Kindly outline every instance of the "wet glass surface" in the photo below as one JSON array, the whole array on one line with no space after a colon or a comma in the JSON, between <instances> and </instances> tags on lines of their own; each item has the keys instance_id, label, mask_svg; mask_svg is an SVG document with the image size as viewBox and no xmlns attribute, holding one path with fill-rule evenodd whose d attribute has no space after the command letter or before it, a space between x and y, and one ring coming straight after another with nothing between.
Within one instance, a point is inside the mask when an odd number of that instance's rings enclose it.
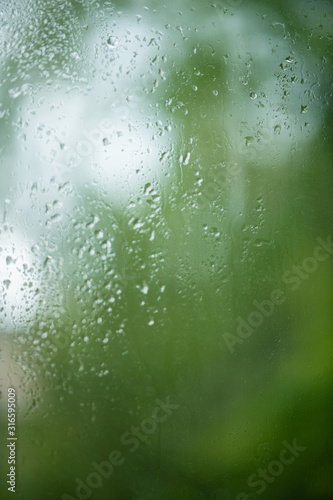
<instances>
[{"instance_id":1,"label":"wet glass surface","mask_svg":"<svg viewBox=\"0 0 333 500\"><path fill-rule=\"evenodd\" d=\"M0 248L1 498L12 498L14 487L16 499L109 500L242 500L262 498L273 500L331 500L332 495L332 236L332 3L276 0L268 4L260 1L145 1L5 0L0 9L1 42L0 61Z\"/></svg>"}]
</instances>

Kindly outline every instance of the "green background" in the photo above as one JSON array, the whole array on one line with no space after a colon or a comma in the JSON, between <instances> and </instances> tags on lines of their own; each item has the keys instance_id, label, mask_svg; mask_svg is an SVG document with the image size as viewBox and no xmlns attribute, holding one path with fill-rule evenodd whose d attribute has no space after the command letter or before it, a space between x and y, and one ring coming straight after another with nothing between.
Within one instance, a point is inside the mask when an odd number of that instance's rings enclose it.
<instances>
[{"instance_id":1,"label":"green background","mask_svg":"<svg viewBox=\"0 0 333 500\"><path fill-rule=\"evenodd\" d=\"M114 448L122 452L125 462L86 497L101 500L238 499L252 498L323 500L332 499L332 253L311 272L304 272L321 238L325 241L332 235L332 4L324 1L299 2L221 1L122 2L61 0L5 2L1 8L1 173L1 338L1 497L11 498L4 479L8 471L6 401L8 386L17 391L17 434L16 495L17 500L75 498L76 478L86 482L95 462L106 461ZM247 483L249 477L278 459L285 442L295 441L306 449L259 494ZM121 443L121 436L153 414L158 403L167 399L178 406L134 452ZM228 349L226 334L236 335L240 317L245 322L257 308L253 303L267 300L277 288L286 299L245 339ZM302 266L305 277L295 281L295 266Z\"/></svg>"}]
</instances>

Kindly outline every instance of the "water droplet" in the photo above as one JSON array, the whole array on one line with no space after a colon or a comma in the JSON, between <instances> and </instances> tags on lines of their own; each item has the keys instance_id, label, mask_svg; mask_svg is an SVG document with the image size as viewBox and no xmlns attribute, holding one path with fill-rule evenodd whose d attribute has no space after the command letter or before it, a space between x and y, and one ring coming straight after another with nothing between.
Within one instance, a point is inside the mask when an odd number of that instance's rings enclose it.
<instances>
[{"instance_id":1,"label":"water droplet","mask_svg":"<svg viewBox=\"0 0 333 500\"><path fill-rule=\"evenodd\" d=\"M116 48L119 42L118 38L115 36L109 36L109 38L107 40L107 44L110 49L112 49Z\"/></svg>"},{"instance_id":2,"label":"water droplet","mask_svg":"<svg viewBox=\"0 0 333 500\"><path fill-rule=\"evenodd\" d=\"M149 288L147 284L145 282L141 290L143 294L147 295L149 290Z\"/></svg>"},{"instance_id":3,"label":"water droplet","mask_svg":"<svg viewBox=\"0 0 333 500\"><path fill-rule=\"evenodd\" d=\"M274 133L279 135L281 132L281 126L278 124L274 126Z\"/></svg>"},{"instance_id":4,"label":"water droplet","mask_svg":"<svg viewBox=\"0 0 333 500\"><path fill-rule=\"evenodd\" d=\"M22 93L22 89L15 88L13 89L9 89L8 94L9 92L10 97L12 97L14 99L18 98L21 94Z\"/></svg>"},{"instance_id":5,"label":"water droplet","mask_svg":"<svg viewBox=\"0 0 333 500\"><path fill-rule=\"evenodd\" d=\"M102 239L104 236L104 232L101 230L96 230L95 233L96 238L98 239Z\"/></svg>"},{"instance_id":6,"label":"water droplet","mask_svg":"<svg viewBox=\"0 0 333 500\"><path fill-rule=\"evenodd\" d=\"M3 282L7 290L8 290L9 287L11 283L11 281L7 279L8 280L4 280Z\"/></svg>"},{"instance_id":7,"label":"water droplet","mask_svg":"<svg viewBox=\"0 0 333 500\"><path fill-rule=\"evenodd\" d=\"M139 221L139 220L136 219L134 224L133 225L133 229L137 230L138 229L139 229L144 226L144 223Z\"/></svg>"},{"instance_id":8,"label":"water droplet","mask_svg":"<svg viewBox=\"0 0 333 500\"><path fill-rule=\"evenodd\" d=\"M151 191L152 185L151 187L151 183L147 183L146 185L145 183L144 191L144 195L148 195Z\"/></svg>"},{"instance_id":9,"label":"water droplet","mask_svg":"<svg viewBox=\"0 0 333 500\"><path fill-rule=\"evenodd\" d=\"M303 114L307 112L309 108L308 109L308 105L301 105L301 114Z\"/></svg>"},{"instance_id":10,"label":"water droplet","mask_svg":"<svg viewBox=\"0 0 333 500\"><path fill-rule=\"evenodd\" d=\"M250 98L252 99L256 99L257 98L257 94L255 92L251 92L250 94Z\"/></svg>"},{"instance_id":11,"label":"water droplet","mask_svg":"<svg viewBox=\"0 0 333 500\"><path fill-rule=\"evenodd\" d=\"M149 241L153 241L155 238L155 231L153 230L152 229L151 234L149 240Z\"/></svg>"},{"instance_id":12,"label":"water droplet","mask_svg":"<svg viewBox=\"0 0 333 500\"><path fill-rule=\"evenodd\" d=\"M184 165L188 165L190 160L191 155L189 151L186 155L186 156L183 163Z\"/></svg>"},{"instance_id":13,"label":"water droplet","mask_svg":"<svg viewBox=\"0 0 333 500\"><path fill-rule=\"evenodd\" d=\"M93 220L89 222L86 226L88 229L93 229L95 226L99 221L100 220L98 216L92 214Z\"/></svg>"},{"instance_id":14,"label":"water droplet","mask_svg":"<svg viewBox=\"0 0 333 500\"><path fill-rule=\"evenodd\" d=\"M45 268L47 267L51 264L52 258L49 256L47 256L44 261L43 263L43 267Z\"/></svg>"},{"instance_id":15,"label":"water droplet","mask_svg":"<svg viewBox=\"0 0 333 500\"><path fill-rule=\"evenodd\" d=\"M52 216L51 217L50 221L52 222L56 222L60 221L62 217L61 216L58 212L57 214L55 214Z\"/></svg>"},{"instance_id":16,"label":"water droplet","mask_svg":"<svg viewBox=\"0 0 333 500\"><path fill-rule=\"evenodd\" d=\"M245 138L246 144L246 146L250 146L254 141L254 137L250 136L246 136Z\"/></svg>"}]
</instances>

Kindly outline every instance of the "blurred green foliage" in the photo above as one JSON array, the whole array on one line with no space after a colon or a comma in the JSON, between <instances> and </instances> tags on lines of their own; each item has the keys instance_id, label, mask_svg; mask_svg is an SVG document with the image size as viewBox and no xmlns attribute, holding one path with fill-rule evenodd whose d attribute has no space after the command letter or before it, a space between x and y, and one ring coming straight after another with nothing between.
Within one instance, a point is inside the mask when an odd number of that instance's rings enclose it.
<instances>
[{"instance_id":1,"label":"blurred green foliage","mask_svg":"<svg viewBox=\"0 0 333 500\"><path fill-rule=\"evenodd\" d=\"M313 255L319 236L325 240L332 232L332 179L331 116L332 10L329 2L213 2L118 2L31 0L20 4L5 2L2 15L4 33L1 88L3 149L1 162L2 198L12 200L1 224L1 235L27 233L27 248L35 243L40 264L36 311L24 324L15 328L15 308L11 312L13 324L5 323L1 338L3 383L1 434L6 437L6 395L8 383L18 391L17 432L17 499L76 497L76 477L85 482L94 469L92 463L105 461L114 448L122 451L126 462L87 497L100 500L225 499L257 498L256 488L249 487L248 478L278 458L286 440L307 448L258 496L273 499L329 500L333 494L331 474L332 458L332 254L293 289L283 279L284 273ZM137 130L144 146L131 154L131 134L127 142L129 158L110 154L108 161L126 173L125 161L132 162L128 178L143 175L135 188L117 196L110 195L108 183L121 183L117 175L109 177L99 167L100 150L90 156L79 155L78 166L68 166L62 155L54 171L54 161L71 140L65 134L56 154L48 143L71 119L91 131L104 115L113 120L118 106L129 106L131 130ZM253 302L266 300L279 287L287 299L230 353L224 334L236 335L239 316L245 321L255 309ZM121 441L122 434L152 415L157 400L169 398L179 406L133 453ZM41 94L50 106L61 110L60 126L42 111ZM103 52L110 33L118 37L120 55ZM67 110L56 92L60 89L73 101L79 96L77 108ZM240 167L238 175L221 175L221 170L231 163ZM147 147L142 131L145 127L153 137ZM2 478L7 472L6 453L2 453ZM147 156L146 150L152 145L159 154ZM43 150L35 146L44 142L49 155ZM7 499L6 485L1 485L1 493ZM133 88L143 98L137 103ZM144 169L154 174L145 180Z\"/></svg>"}]
</instances>

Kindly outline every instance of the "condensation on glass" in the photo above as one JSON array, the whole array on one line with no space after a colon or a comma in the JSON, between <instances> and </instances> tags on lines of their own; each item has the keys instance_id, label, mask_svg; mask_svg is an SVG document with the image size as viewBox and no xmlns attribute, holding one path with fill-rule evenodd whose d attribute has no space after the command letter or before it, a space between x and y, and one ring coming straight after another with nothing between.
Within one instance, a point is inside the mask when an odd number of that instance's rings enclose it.
<instances>
[{"instance_id":1,"label":"condensation on glass","mask_svg":"<svg viewBox=\"0 0 333 500\"><path fill-rule=\"evenodd\" d=\"M7 388L16 388L17 417L16 498L49 498L246 500L265 493L270 498L331 499L332 435L330 421L330 395L332 370L331 312L332 230L331 203L332 7L325 1L300 2L186 1L157 2L65 0L5 0L0 9L1 42L0 116L0 272L1 426L4 479L9 471L7 444ZM0 493L7 495L5 479Z\"/></svg>"}]
</instances>

